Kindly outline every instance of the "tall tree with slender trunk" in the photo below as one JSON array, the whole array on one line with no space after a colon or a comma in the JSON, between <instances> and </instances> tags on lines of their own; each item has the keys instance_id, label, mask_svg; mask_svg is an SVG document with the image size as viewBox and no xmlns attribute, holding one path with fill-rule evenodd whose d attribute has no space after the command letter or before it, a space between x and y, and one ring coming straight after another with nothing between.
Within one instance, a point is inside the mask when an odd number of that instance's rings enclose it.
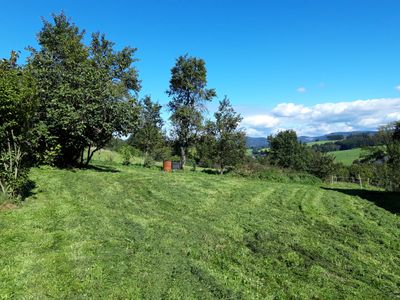
<instances>
[{"instance_id":1,"label":"tall tree with slender trunk","mask_svg":"<svg viewBox=\"0 0 400 300\"><path fill-rule=\"evenodd\" d=\"M188 148L194 144L203 120L203 113L206 108L205 104L213 99L216 95L215 89L207 89L207 72L204 60L195 57L191 57L185 55L178 58L175 65L171 70L171 76L169 88L167 91L168 96L172 98L168 105L171 115L170 119L172 124L172 132L175 139L176 145L179 150L182 166L186 163Z\"/></svg>"}]
</instances>

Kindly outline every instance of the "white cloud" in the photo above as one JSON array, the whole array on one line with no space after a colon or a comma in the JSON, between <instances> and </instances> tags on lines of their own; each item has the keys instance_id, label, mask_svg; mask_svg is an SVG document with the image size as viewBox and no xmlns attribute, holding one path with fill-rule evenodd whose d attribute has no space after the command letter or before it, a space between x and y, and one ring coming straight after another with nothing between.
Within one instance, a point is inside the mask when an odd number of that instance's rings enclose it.
<instances>
[{"instance_id":1,"label":"white cloud","mask_svg":"<svg viewBox=\"0 0 400 300\"><path fill-rule=\"evenodd\" d=\"M390 122L400 120L400 98L383 98L379 99L358 100L345 102L329 103L324 103L308 106L291 103L280 103L269 113L261 115L246 116L241 125L247 130L248 134L256 131L258 137L261 133L265 136L280 129L295 129L299 135L310 135L312 136L341 131L366 130L375 130L380 126Z\"/></svg>"},{"instance_id":2,"label":"white cloud","mask_svg":"<svg viewBox=\"0 0 400 300\"><path fill-rule=\"evenodd\" d=\"M283 117L292 117L300 115L303 115L308 113L311 112L311 109L307 108L302 105L297 105L293 103L281 103L276 106L272 111L276 116Z\"/></svg>"},{"instance_id":3,"label":"white cloud","mask_svg":"<svg viewBox=\"0 0 400 300\"><path fill-rule=\"evenodd\" d=\"M295 90L299 93L305 93L307 91L305 87L300 87Z\"/></svg>"},{"instance_id":4,"label":"white cloud","mask_svg":"<svg viewBox=\"0 0 400 300\"><path fill-rule=\"evenodd\" d=\"M396 85L398 86L395 86L395 89L398 91L400 91L400 85Z\"/></svg>"},{"instance_id":5,"label":"white cloud","mask_svg":"<svg viewBox=\"0 0 400 300\"><path fill-rule=\"evenodd\" d=\"M245 117L242 122L242 125L247 126L245 125L250 125L255 127L268 128L272 128L278 125L280 121L279 118L270 115L255 115L253 116Z\"/></svg>"}]
</instances>

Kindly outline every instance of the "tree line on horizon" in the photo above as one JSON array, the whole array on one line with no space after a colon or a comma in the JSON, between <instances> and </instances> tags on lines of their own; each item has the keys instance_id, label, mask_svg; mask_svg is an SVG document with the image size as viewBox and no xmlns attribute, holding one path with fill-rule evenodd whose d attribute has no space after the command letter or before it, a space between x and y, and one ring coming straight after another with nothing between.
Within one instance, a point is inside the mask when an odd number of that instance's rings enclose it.
<instances>
[{"instance_id":1,"label":"tree line on horizon","mask_svg":"<svg viewBox=\"0 0 400 300\"><path fill-rule=\"evenodd\" d=\"M234 110L230 101L226 96L221 100L212 120L205 118L206 105L217 96L216 90L207 87L207 72L204 60L186 55L178 57L172 69L167 94L170 100L166 107L170 113L171 132L166 134L161 113L162 106L147 96L140 98L141 81L135 65L137 48L125 47L117 51L113 42L107 39L104 34L93 33L88 46L84 42L85 33L69 20L65 14L53 15L52 21L43 20L43 27L37 36L39 48L28 47L30 54L25 65L18 65L18 53L13 51L9 58L0 61L0 192L4 195L15 196L23 194L28 182L28 169L36 165L47 164L59 167L88 167L95 152L107 146L115 137L130 136L120 150L129 156L136 148L145 158L146 165L151 166L155 160L167 159L177 154L183 166L190 160L194 166L199 165L216 168L220 174L239 166L255 164L246 155L245 132L239 127L242 117ZM323 179L330 175L336 167L332 156L310 149L299 143L295 131L288 130L269 137L271 149L267 162L256 162L260 164L270 165L309 173Z\"/></svg>"}]
</instances>

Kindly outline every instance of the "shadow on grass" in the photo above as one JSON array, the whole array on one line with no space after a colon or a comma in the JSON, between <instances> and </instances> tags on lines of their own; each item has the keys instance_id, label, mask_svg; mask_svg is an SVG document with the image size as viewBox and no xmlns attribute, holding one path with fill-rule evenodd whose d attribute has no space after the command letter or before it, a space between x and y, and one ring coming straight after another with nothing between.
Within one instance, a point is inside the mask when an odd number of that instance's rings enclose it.
<instances>
[{"instance_id":1,"label":"shadow on grass","mask_svg":"<svg viewBox=\"0 0 400 300\"><path fill-rule=\"evenodd\" d=\"M356 196L371 202L380 207L394 214L400 214L400 192L373 191L357 189L350 189L328 188L324 187L322 189L335 191L343 193L347 195Z\"/></svg>"},{"instance_id":2,"label":"shadow on grass","mask_svg":"<svg viewBox=\"0 0 400 300\"><path fill-rule=\"evenodd\" d=\"M114 173L118 173L121 171L119 170L109 166L101 165L90 165L85 169L92 170L98 172L105 172Z\"/></svg>"},{"instance_id":3,"label":"shadow on grass","mask_svg":"<svg viewBox=\"0 0 400 300\"><path fill-rule=\"evenodd\" d=\"M36 194L33 190L36 188L36 183L34 181L30 180L28 180L24 186L21 194L22 198L22 200L26 200L25 199Z\"/></svg>"},{"instance_id":4,"label":"shadow on grass","mask_svg":"<svg viewBox=\"0 0 400 300\"><path fill-rule=\"evenodd\" d=\"M220 173L216 170L210 169L205 169L200 172L202 172L207 174L216 175Z\"/></svg>"}]
</instances>

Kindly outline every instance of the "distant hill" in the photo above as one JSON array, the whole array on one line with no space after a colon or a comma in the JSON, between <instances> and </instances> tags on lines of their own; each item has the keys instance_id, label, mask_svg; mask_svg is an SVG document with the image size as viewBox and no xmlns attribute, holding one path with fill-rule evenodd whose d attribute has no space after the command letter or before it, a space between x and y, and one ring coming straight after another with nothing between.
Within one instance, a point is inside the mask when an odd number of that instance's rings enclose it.
<instances>
[{"instance_id":1,"label":"distant hill","mask_svg":"<svg viewBox=\"0 0 400 300\"><path fill-rule=\"evenodd\" d=\"M267 138L261 137L246 137L246 144L247 148L253 148L258 149L267 147L268 143Z\"/></svg>"},{"instance_id":2,"label":"distant hill","mask_svg":"<svg viewBox=\"0 0 400 300\"><path fill-rule=\"evenodd\" d=\"M376 131L353 131L349 132L335 132L320 136L310 137L312 136L299 136L298 139L299 141L304 143L329 140L328 136L333 135L341 135L345 137L352 135L363 134L365 134L372 135L376 133ZM267 138L261 137L246 137L246 144L248 148L254 148L258 149L260 148L264 148L268 146L268 143Z\"/></svg>"},{"instance_id":3,"label":"distant hill","mask_svg":"<svg viewBox=\"0 0 400 300\"><path fill-rule=\"evenodd\" d=\"M313 137L307 136L301 136L297 139L300 139L298 140L305 143L309 142L320 141L329 140L328 136L329 137L331 135L341 135L346 138L348 136L353 135L364 134L373 135L378 131L352 131L350 132L335 132L320 136Z\"/></svg>"}]
</instances>

